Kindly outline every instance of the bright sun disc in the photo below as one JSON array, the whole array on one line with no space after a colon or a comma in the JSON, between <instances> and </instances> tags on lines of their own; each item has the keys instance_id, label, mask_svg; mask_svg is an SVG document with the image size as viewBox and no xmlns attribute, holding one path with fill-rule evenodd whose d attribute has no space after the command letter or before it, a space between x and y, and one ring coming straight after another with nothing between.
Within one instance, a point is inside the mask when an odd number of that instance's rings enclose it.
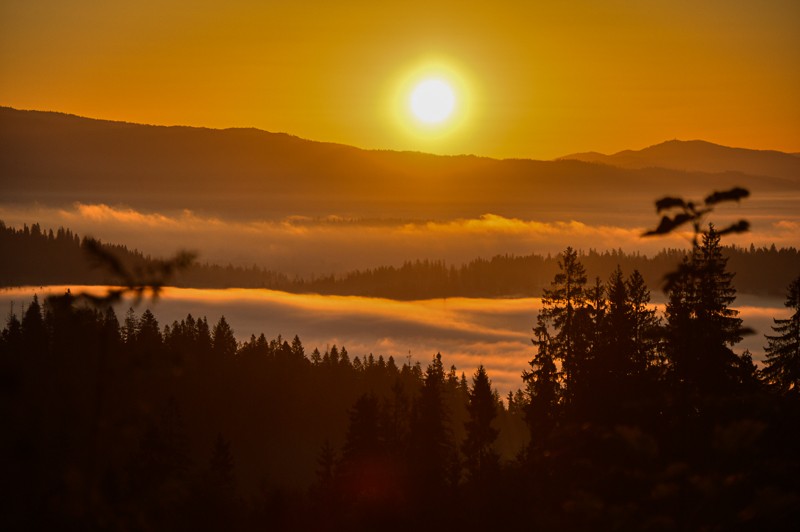
<instances>
[{"instance_id":1,"label":"bright sun disc","mask_svg":"<svg viewBox=\"0 0 800 532\"><path fill-rule=\"evenodd\" d=\"M440 123L447 119L453 112L455 105L455 96L453 90L446 82L436 79L431 79L420 82L411 93L410 103L413 114L421 121L430 124L435 124Z\"/></svg>"}]
</instances>

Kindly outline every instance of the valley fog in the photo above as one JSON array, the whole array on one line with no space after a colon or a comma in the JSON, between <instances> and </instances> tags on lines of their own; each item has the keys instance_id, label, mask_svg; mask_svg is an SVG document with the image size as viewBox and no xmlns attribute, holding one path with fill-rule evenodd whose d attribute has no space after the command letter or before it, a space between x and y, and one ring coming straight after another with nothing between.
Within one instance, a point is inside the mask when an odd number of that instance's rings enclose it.
<instances>
[{"instance_id":1,"label":"valley fog","mask_svg":"<svg viewBox=\"0 0 800 532\"><path fill-rule=\"evenodd\" d=\"M397 364L420 362L424 368L439 351L447 368L454 365L469 378L480 364L485 365L494 384L502 396L522 386L521 374L536 351L531 343L532 331L541 302L539 298L498 299L454 298L413 301L399 301L376 298L289 293L262 289L197 289L165 288L157 301L143 300L138 305L130 298L114 307L121 324L129 307L139 316L149 307L162 327L184 319L190 312L195 318L205 316L212 327L224 315L240 342L263 333L270 339L280 335L290 343L295 334L302 340L307 357L316 348L323 352L333 346L346 347L351 359L368 355L394 357ZM783 305L783 299L743 295L738 297L733 307L739 310L745 326L756 330L733 349L739 354L748 348L757 362L763 360L764 333L771 334L772 318L787 318L790 312ZM65 293L67 286L5 288L0 293L0 307L21 316L35 293L40 299ZM102 295L104 287L72 286L72 293L89 292ZM653 292L653 300L662 312L661 294Z\"/></svg>"}]
</instances>

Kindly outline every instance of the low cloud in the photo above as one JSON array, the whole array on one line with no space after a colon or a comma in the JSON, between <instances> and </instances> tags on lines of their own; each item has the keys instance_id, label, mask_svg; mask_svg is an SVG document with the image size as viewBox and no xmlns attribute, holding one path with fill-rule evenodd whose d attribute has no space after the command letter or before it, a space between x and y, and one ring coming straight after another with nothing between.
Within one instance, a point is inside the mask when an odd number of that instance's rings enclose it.
<instances>
[{"instance_id":1,"label":"low cloud","mask_svg":"<svg viewBox=\"0 0 800 532\"><path fill-rule=\"evenodd\" d=\"M254 289L207 290L166 288L158 302L139 306L136 310L139 315L149 305L162 326L184 318L190 312L195 316L206 316L213 325L223 314L241 341L262 333L271 338L280 334L287 340L298 334L309 354L315 347L323 351L334 344L346 347L351 357L368 355L394 357L398 364L405 363L410 355L412 361L427 365L436 353L441 353L446 366L454 365L469 378L481 363L486 367L495 385L503 395L522 386L521 375L536 351L531 342L533 324L542 302L537 298L503 299L454 298L420 301L397 301L375 298L291 294L277 291ZM769 333L773 318L788 318L789 311L774 299L760 299L750 295L739 308L746 325L757 330L736 347L737 353L749 348L757 361L763 359L764 333ZM13 300L18 314L37 291L40 297L49 293L62 294L66 287L8 289L0 291L0 307L8 309ZM119 317L123 316L132 302L125 302L116 308Z\"/></svg>"},{"instance_id":2,"label":"low cloud","mask_svg":"<svg viewBox=\"0 0 800 532\"><path fill-rule=\"evenodd\" d=\"M420 259L443 260L452 264L460 264L478 257L486 258L499 254L559 253L568 245L580 249L619 249L652 254L666 247L688 248L689 236L677 234L659 238L641 238L644 226L625 227L586 223L575 220L545 222L487 214L475 218L443 220L365 220L336 217L314 218L293 216L278 220L241 221L202 216L187 210L172 213L142 212L124 207L79 203L68 209L10 206L0 206L0 219L10 226L38 223L45 228L67 227L82 235L91 235L107 242L124 244L152 255L169 256L179 249L188 249L199 253L201 261L240 265L258 265L292 274L308 275L334 273L383 265L399 265L408 260ZM800 219L772 219L766 214L760 214L754 221L754 230L746 234L726 237L726 243L787 246L800 244Z\"/></svg>"}]
</instances>

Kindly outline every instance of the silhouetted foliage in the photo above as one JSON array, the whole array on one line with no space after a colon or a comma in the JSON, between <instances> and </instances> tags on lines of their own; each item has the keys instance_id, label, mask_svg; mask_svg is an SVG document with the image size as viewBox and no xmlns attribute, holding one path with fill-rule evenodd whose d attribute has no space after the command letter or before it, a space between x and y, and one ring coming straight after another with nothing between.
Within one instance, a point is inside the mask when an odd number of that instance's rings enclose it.
<instances>
[{"instance_id":1,"label":"silhouetted foliage","mask_svg":"<svg viewBox=\"0 0 800 532\"><path fill-rule=\"evenodd\" d=\"M664 210L671 211L678 210L681 211L671 217L664 215L656 229L645 232L643 236L654 236L666 234L678 229L685 224L691 222L694 234L692 242L695 248L698 244L698 237L704 234L703 221L706 215L713 211L715 205L727 201L734 201L738 202L742 199L749 197L749 190L738 187L725 191L716 191L705 198L703 205L675 197L666 197L655 201L656 212L660 214ZM721 230L717 230L717 234L722 235L730 233L741 233L749 230L749 222L741 220Z\"/></svg>"},{"instance_id":2,"label":"silhouetted foliage","mask_svg":"<svg viewBox=\"0 0 800 532\"><path fill-rule=\"evenodd\" d=\"M407 262L398 267L390 266L354 271L339 275L319 275L306 278L292 277L262 268L192 263L172 275L170 284L181 287L210 288L267 288L292 292L373 296L400 299L417 299L461 296L484 297L509 296L540 296L558 270L557 257L532 254L527 256L500 255L488 259L479 258L458 266L430 260ZM85 251L83 241L68 229L38 233L27 226L21 229L6 227L0 221L0 250L5 259L0 265L0 286L59 284L110 285L120 282L108 270L99 266ZM737 273L737 289L742 293L782 295L800 267L800 252L795 248L751 247L723 247L723 254L728 257L730 269ZM677 249L666 249L650 257L620 250L596 251L578 252L581 261L589 271L603 279L608 278L619 264L625 271L639 270L650 289L660 288L664 275L673 270L688 252ZM159 271L159 261L117 245L101 244L101 250L117 258L132 271ZM760 275L765 269L772 272L769 276Z\"/></svg>"},{"instance_id":3,"label":"silhouetted foliage","mask_svg":"<svg viewBox=\"0 0 800 532\"><path fill-rule=\"evenodd\" d=\"M487 478L495 472L498 464L499 458L493 447L499 432L493 425L498 413L499 407L497 399L491 388L491 383L484 367L481 364L473 377L467 409L469 413L469 420L465 423L466 437L462 445L465 461L465 465L471 481L479 483L486 482Z\"/></svg>"},{"instance_id":4,"label":"silhouetted foliage","mask_svg":"<svg viewBox=\"0 0 800 532\"><path fill-rule=\"evenodd\" d=\"M17 316L12 310L0 335L0 375L4 437L0 441L0 476L6 484L0 508L3 529L228 530L436 530L440 529L635 530L792 530L800 520L799 402L797 360L800 279L795 274L785 303L795 314L775 324L762 381L749 353L733 352L744 330L734 308L733 278L718 234L711 225L700 237L670 286L663 327L652 304L644 275L634 268L626 279L624 261L588 286L584 259L596 259L567 248L560 256L533 331L536 352L522 376L524 389L509 393L503 406L484 367L478 367L471 384L437 353L424 370L420 362L397 365L392 357L350 352L341 344L308 351L299 338L254 336L239 342L224 316L211 328L206 318L191 316L162 326L148 308L139 315L132 308L120 323L111 305L88 305L72 295L32 302ZM735 191L709 196L703 209L743 196ZM669 200L662 207L688 209L688 204Z\"/></svg>"},{"instance_id":5,"label":"silhouetted foliage","mask_svg":"<svg viewBox=\"0 0 800 532\"><path fill-rule=\"evenodd\" d=\"M776 335L766 335L767 341L765 367L763 371L764 378L770 383L778 386L781 391L796 394L800 391L800 275L789 285L785 305L794 312L788 319L774 319L775 324L772 328Z\"/></svg>"}]
</instances>

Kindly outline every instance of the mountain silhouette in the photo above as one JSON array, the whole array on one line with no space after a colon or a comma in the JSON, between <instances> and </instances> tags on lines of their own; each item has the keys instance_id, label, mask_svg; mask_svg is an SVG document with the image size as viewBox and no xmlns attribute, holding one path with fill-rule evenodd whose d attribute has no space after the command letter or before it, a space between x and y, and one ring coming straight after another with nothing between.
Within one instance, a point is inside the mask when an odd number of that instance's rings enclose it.
<instances>
[{"instance_id":1,"label":"mountain silhouette","mask_svg":"<svg viewBox=\"0 0 800 532\"><path fill-rule=\"evenodd\" d=\"M655 167L678 170L716 173L730 171L740 172L745 174L777 177L792 180L800 180L800 159L794 154L770 150L756 150L727 147L700 140L683 141L679 140L671 140L638 151L626 150L610 155L594 152L578 153L561 157L560 160L577 160L594 163L600 163L625 168L638 169Z\"/></svg>"},{"instance_id":2,"label":"mountain silhouette","mask_svg":"<svg viewBox=\"0 0 800 532\"><path fill-rule=\"evenodd\" d=\"M365 218L435 219L477 216L489 212L505 216L545 220L606 215L611 204L617 209L640 209L652 217L652 199L679 191L687 196L740 185L757 193L800 191L800 179L774 175L772 170L743 165L714 173L656 168L621 168L575 160L540 161L521 159L499 160L471 155L441 156L415 152L365 150L339 144L310 141L286 134L243 128L219 130L179 126L166 127L97 120L58 113L0 108L0 181L4 203L33 203L46 206L69 206L75 202L125 205L140 210L191 210L215 215L252 219L281 218L289 215L322 216L333 214ZM681 153L682 143L667 143L655 151L675 154L674 166L693 166L695 158ZM796 162L800 161L789 154L777 154Z\"/></svg>"}]
</instances>

